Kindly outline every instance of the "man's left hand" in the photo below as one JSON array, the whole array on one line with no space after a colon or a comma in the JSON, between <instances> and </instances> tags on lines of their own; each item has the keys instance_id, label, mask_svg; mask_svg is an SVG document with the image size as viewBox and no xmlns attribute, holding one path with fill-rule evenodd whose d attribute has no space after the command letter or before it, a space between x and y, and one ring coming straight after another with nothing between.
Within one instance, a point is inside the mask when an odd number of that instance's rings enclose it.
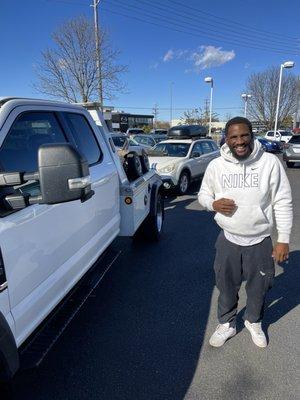
<instances>
[{"instance_id":1,"label":"man's left hand","mask_svg":"<svg viewBox=\"0 0 300 400\"><path fill-rule=\"evenodd\" d=\"M288 260L289 254L289 245L286 243L277 243L274 247L273 249L272 256L278 263Z\"/></svg>"}]
</instances>

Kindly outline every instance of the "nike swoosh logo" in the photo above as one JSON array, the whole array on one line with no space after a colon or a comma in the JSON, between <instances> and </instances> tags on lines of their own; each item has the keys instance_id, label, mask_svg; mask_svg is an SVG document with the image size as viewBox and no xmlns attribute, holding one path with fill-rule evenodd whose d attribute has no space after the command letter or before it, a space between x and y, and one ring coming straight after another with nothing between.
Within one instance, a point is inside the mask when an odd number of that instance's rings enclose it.
<instances>
[{"instance_id":1,"label":"nike swoosh logo","mask_svg":"<svg viewBox=\"0 0 300 400\"><path fill-rule=\"evenodd\" d=\"M256 169L260 167L251 167L251 170L255 170Z\"/></svg>"}]
</instances>

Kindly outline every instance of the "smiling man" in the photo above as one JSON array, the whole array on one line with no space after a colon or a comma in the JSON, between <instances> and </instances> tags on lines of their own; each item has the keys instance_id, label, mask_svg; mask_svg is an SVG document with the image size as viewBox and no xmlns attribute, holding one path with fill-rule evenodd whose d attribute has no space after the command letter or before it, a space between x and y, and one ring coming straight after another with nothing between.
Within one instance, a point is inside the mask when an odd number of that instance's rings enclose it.
<instances>
[{"instance_id":1,"label":"smiling man","mask_svg":"<svg viewBox=\"0 0 300 400\"><path fill-rule=\"evenodd\" d=\"M222 229L216 241L216 254L214 266L217 287L219 291L218 306L218 316L219 324L216 330L210 338L210 344L215 347L221 347L225 341L236 334L236 317L238 302L238 294L242 281L246 280L247 301L244 321L246 328L250 331L253 342L260 347L267 347L267 340L261 326L265 297L268 290L272 285L274 274L274 261L282 262L288 259L289 249L289 240L292 224L292 202L290 185L280 160L272 154L264 152L260 143L253 137L251 121L242 117L235 117L227 122L225 129L225 143L221 148L221 156L211 162L206 170L198 196L200 204L210 211L215 211L215 220ZM270 237L273 225L273 214L275 219L278 236L274 247Z\"/></svg>"}]
</instances>

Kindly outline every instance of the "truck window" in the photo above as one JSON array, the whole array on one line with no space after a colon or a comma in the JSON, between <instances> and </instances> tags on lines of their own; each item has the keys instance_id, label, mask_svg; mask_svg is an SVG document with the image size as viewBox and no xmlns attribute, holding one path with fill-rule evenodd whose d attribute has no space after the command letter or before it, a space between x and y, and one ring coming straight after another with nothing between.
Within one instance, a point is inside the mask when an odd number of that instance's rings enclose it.
<instances>
[{"instance_id":1,"label":"truck window","mask_svg":"<svg viewBox=\"0 0 300 400\"><path fill-rule=\"evenodd\" d=\"M100 161L102 154L97 141L94 135L94 133L88 122L84 116L80 114L74 113L63 113L70 128L76 144L79 150L86 159L90 165L94 164Z\"/></svg>"},{"instance_id":2,"label":"truck window","mask_svg":"<svg viewBox=\"0 0 300 400\"><path fill-rule=\"evenodd\" d=\"M0 149L0 164L2 171L9 172L34 172L38 170L38 149L42 144L51 143L65 143L67 141L54 113L48 112L27 112L20 115L13 124L6 137ZM14 188L15 190L32 195L37 195L40 193L39 182L29 182L20 186Z\"/></svg>"},{"instance_id":3,"label":"truck window","mask_svg":"<svg viewBox=\"0 0 300 400\"><path fill-rule=\"evenodd\" d=\"M3 143L0 150L0 161L2 169L6 172L19 171L32 172L38 170L37 157L39 145L49 143L62 143L67 141L60 126L54 114L49 112L28 112L20 115L16 121L14 122Z\"/></svg>"}]
</instances>

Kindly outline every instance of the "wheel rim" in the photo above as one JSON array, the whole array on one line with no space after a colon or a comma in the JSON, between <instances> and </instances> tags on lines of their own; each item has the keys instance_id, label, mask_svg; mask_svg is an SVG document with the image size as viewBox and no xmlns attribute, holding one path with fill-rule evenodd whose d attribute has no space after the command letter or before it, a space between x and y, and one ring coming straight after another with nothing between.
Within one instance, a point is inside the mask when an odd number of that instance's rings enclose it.
<instances>
[{"instance_id":1,"label":"wheel rim","mask_svg":"<svg viewBox=\"0 0 300 400\"><path fill-rule=\"evenodd\" d=\"M188 178L186 174L185 174L181 176L180 183L180 189L181 193L185 193L187 191L188 185Z\"/></svg>"},{"instance_id":2,"label":"wheel rim","mask_svg":"<svg viewBox=\"0 0 300 400\"><path fill-rule=\"evenodd\" d=\"M157 205L156 219L157 231L160 233L162 229L163 219L163 213L161 201L159 196L158 200Z\"/></svg>"}]
</instances>

